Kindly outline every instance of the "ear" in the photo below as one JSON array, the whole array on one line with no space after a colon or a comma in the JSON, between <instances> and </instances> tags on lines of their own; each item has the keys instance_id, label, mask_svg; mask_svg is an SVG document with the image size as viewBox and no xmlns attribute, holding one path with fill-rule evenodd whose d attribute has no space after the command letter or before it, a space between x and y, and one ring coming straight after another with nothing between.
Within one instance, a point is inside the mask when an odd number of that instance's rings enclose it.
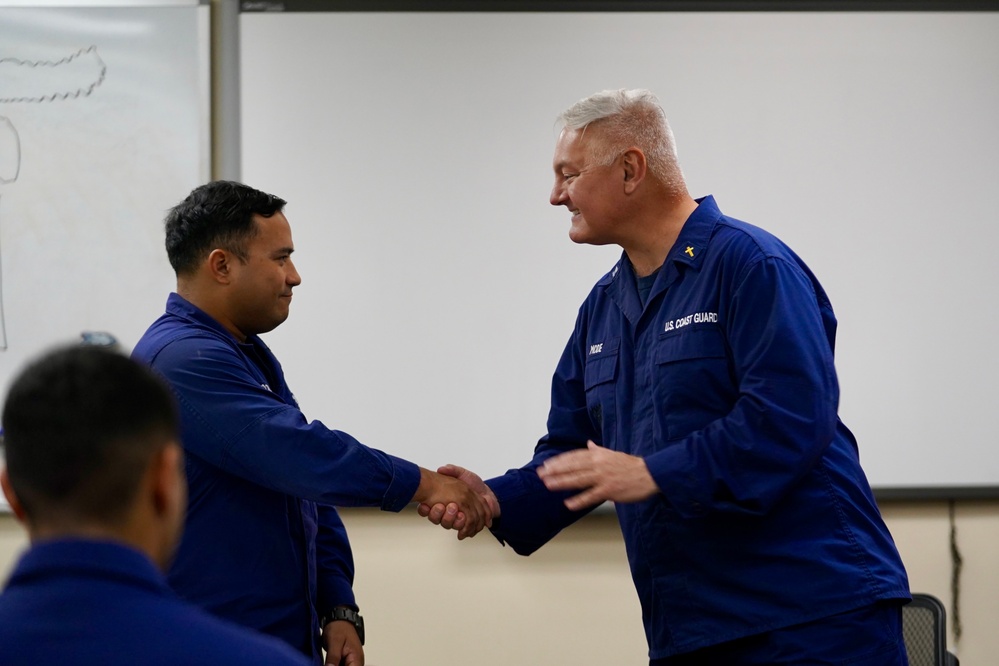
<instances>
[{"instance_id":1,"label":"ear","mask_svg":"<svg viewBox=\"0 0 999 666\"><path fill-rule=\"evenodd\" d=\"M228 284L230 280L230 271L232 262L232 258L229 253L222 249L216 248L210 253L207 261L208 269L214 280L220 283Z\"/></svg>"},{"instance_id":2,"label":"ear","mask_svg":"<svg viewBox=\"0 0 999 666\"><path fill-rule=\"evenodd\" d=\"M158 452L154 457L150 467L153 507L158 515L177 514L183 515L185 509L186 493L186 482L183 466L183 453L179 444L171 441Z\"/></svg>"},{"instance_id":3,"label":"ear","mask_svg":"<svg viewBox=\"0 0 999 666\"><path fill-rule=\"evenodd\" d=\"M632 147L625 151L620 158L624 176L624 190L626 194L631 194L635 192L647 174L647 163L644 153L637 147Z\"/></svg>"},{"instance_id":4,"label":"ear","mask_svg":"<svg viewBox=\"0 0 999 666\"><path fill-rule=\"evenodd\" d=\"M19 521L26 524L26 515L23 508L12 487L6 467L5 465L0 471L0 486L2 486L3 493L15 516Z\"/></svg>"}]
</instances>

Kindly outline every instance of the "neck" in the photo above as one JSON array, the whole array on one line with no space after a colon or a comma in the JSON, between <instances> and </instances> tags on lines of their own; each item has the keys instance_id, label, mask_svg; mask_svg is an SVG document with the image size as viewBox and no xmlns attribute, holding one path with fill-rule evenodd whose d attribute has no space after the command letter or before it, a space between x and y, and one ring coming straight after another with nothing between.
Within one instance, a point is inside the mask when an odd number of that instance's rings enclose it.
<instances>
[{"instance_id":1,"label":"neck","mask_svg":"<svg viewBox=\"0 0 999 666\"><path fill-rule=\"evenodd\" d=\"M128 525L112 526L89 523L74 524L66 526L47 523L42 525L33 525L28 528L29 540L33 543L63 539L112 542L133 548L143 553L161 567L166 561L163 545L158 542L151 530Z\"/></svg>"},{"instance_id":2,"label":"neck","mask_svg":"<svg viewBox=\"0 0 999 666\"><path fill-rule=\"evenodd\" d=\"M246 342L247 336L234 324L219 300L213 297L213 292L199 287L197 281L178 278L176 290L177 294L207 314L218 322L239 342Z\"/></svg>"},{"instance_id":3,"label":"neck","mask_svg":"<svg viewBox=\"0 0 999 666\"><path fill-rule=\"evenodd\" d=\"M678 237L684 224L698 204L686 194L674 199L660 202L654 207L647 207L649 214L641 218L634 226L635 232L622 246L638 277L645 277L656 271L663 263Z\"/></svg>"}]
</instances>

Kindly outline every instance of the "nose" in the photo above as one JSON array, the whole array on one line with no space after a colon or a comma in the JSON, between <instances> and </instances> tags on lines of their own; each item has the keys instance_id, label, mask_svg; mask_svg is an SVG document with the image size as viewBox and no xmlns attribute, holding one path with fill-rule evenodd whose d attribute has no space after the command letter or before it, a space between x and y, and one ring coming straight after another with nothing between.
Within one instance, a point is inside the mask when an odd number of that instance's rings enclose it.
<instances>
[{"instance_id":1,"label":"nose","mask_svg":"<svg viewBox=\"0 0 999 666\"><path fill-rule=\"evenodd\" d=\"M302 281L300 276L293 262L289 258L288 263L288 270L286 276L286 283L294 287L300 285Z\"/></svg>"},{"instance_id":2,"label":"nose","mask_svg":"<svg viewBox=\"0 0 999 666\"><path fill-rule=\"evenodd\" d=\"M554 206L564 205L566 203L567 199L564 186L556 180L550 195L550 204Z\"/></svg>"}]
</instances>

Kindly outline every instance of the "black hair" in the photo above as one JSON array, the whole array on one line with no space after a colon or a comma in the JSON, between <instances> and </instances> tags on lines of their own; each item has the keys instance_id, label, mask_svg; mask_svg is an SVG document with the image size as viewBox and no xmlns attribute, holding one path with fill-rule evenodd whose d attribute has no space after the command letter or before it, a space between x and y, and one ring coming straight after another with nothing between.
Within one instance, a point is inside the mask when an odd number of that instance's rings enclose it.
<instances>
[{"instance_id":1,"label":"black hair","mask_svg":"<svg viewBox=\"0 0 999 666\"><path fill-rule=\"evenodd\" d=\"M165 220L166 248L169 260L177 275L190 274L217 247L234 253L240 260L246 261L246 242L257 233L252 216L270 217L284 208L286 200L236 182L228 181L213 181L194 189L186 198L170 210Z\"/></svg>"},{"instance_id":2,"label":"black hair","mask_svg":"<svg viewBox=\"0 0 999 666\"><path fill-rule=\"evenodd\" d=\"M155 453L177 438L178 418L172 392L149 369L107 347L75 345L51 350L26 366L12 382L2 413L3 440L8 478L29 522L39 524L55 519L114 524L125 515L135 499L141 478Z\"/></svg>"}]
</instances>

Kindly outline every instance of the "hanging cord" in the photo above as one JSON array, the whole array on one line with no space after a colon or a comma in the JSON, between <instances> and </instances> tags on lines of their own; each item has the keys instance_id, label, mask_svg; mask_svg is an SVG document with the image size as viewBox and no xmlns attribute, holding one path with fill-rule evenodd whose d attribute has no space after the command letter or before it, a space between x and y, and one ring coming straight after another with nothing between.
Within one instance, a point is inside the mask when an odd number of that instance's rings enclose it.
<instances>
[{"instance_id":1,"label":"hanging cord","mask_svg":"<svg viewBox=\"0 0 999 666\"><path fill-rule=\"evenodd\" d=\"M951 583L951 625L956 643L960 640L962 633L962 626L960 614L960 578L963 564L963 560L957 542L957 533L955 516L956 512L956 501L952 499L949 501L950 549L952 570Z\"/></svg>"}]
</instances>

